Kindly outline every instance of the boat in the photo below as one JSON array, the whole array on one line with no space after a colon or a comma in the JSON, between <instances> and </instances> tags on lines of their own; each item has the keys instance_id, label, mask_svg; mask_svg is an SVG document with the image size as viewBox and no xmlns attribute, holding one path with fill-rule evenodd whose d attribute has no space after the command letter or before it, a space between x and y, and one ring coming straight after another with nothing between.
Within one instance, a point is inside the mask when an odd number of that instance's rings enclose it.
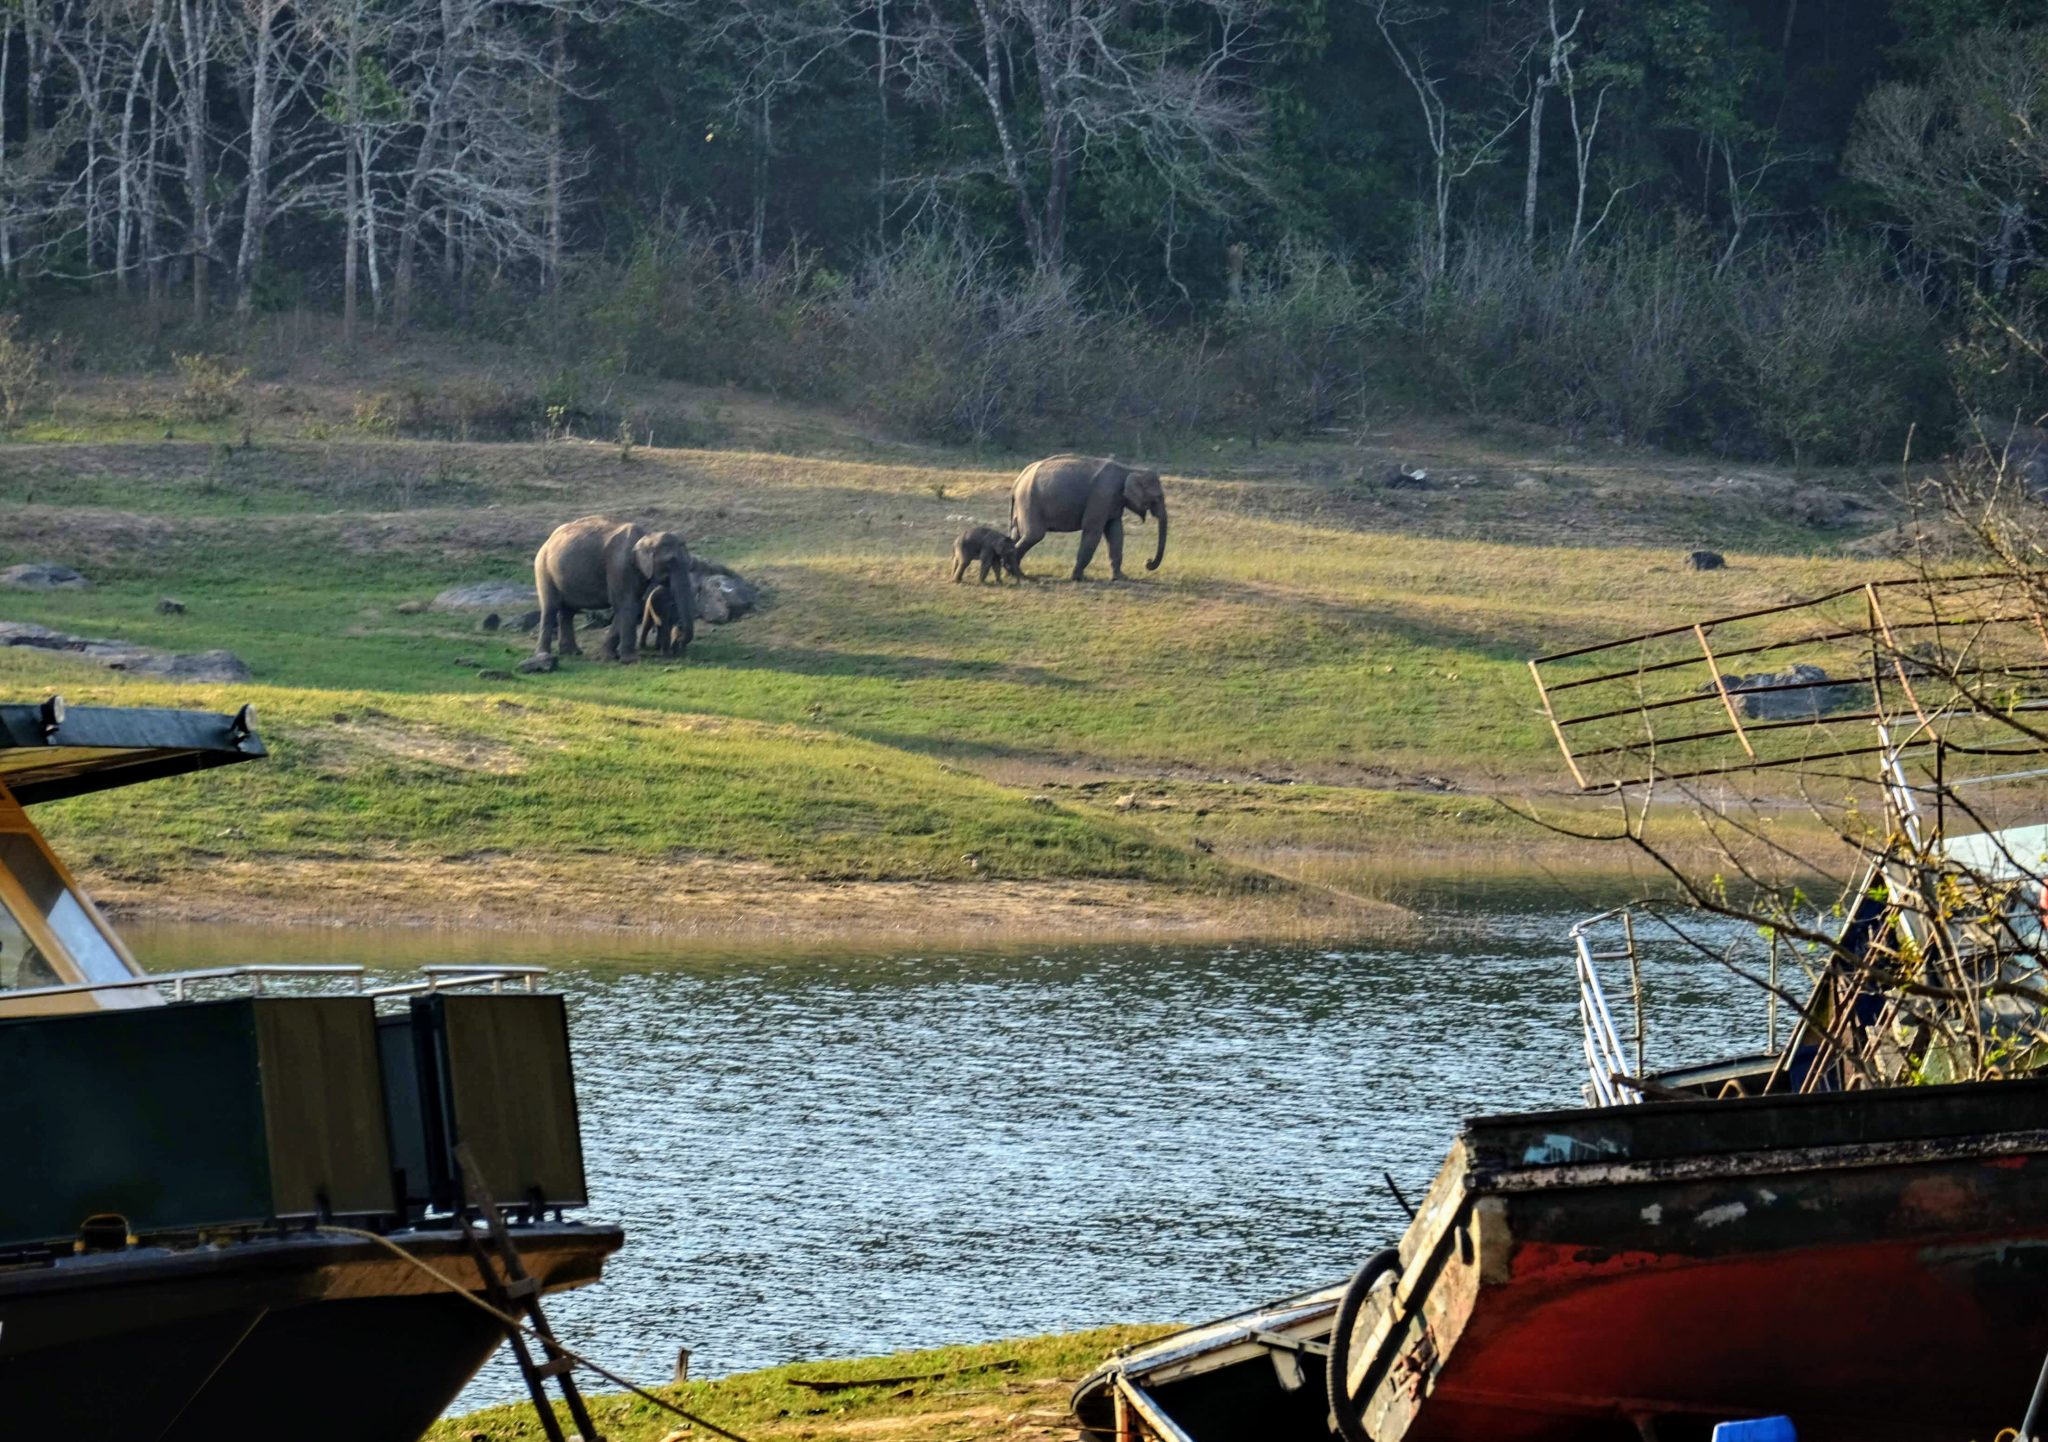
<instances>
[{"instance_id":1,"label":"boat","mask_svg":"<svg viewBox=\"0 0 2048 1442\"><path fill-rule=\"evenodd\" d=\"M1071 1408L1085 1437L1120 1442L1142 1435L1168 1442L1261 1442L1265 1439L1326 1437L1328 1412L1326 1368L1333 1317L1346 1286L1340 1282L1123 1349L1082 1380L1073 1393Z\"/></svg>"},{"instance_id":2,"label":"boat","mask_svg":"<svg viewBox=\"0 0 2048 1442\"><path fill-rule=\"evenodd\" d=\"M1803 924L1804 1003L1769 958L1770 1038L1761 1052L1653 1068L1646 1061L1638 907L1600 913L1571 928L1586 1108L1469 1119L1399 1243L1371 1255L1345 1285L1299 1296L1284 1335L1247 1314L1169 1337L1105 1363L1075 1393L1084 1434L1104 1442L1224 1442L1338 1436L1348 1442L1709 1438L1719 1425L1788 1417L1806 1442L1988 1439L2019 1421L2048 1352L2048 1116L2042 947L2048 900L2048 827L1987 825L1996 808L1963 789L1992 786L2038 818L2042 769L2001 770L2048 747L2020 712L2048 708L2048 632L2009 578L1966 577L1951 583L1879 583L1796 604L1592 646L1532 662L1545 712L1574 778L1588 791L1875 757L1882 814L1825 936L1820 917ZM1830 670L1803 660L1778 672L1724 675L1722 663L1824 647ZM1600 973L1626 962L1635 1023L1625 1038ZM1321 1416L1287 1383L1313 1369L1326 1385ZM1794 1013L1782 1046L1775 1033L1779 1005Z\"/></svg>"},{"instance_id":3,"label":"boat","mask_svg":"<svg viewBox=\"0 0 2048 1442\"><path fill-rule=\"evenodd\" d=\"M1394 1256L1360 1269L1334 1312L1331 1398L1345 1442L1488 1438L1517 1442L1611 1438L1706 1439L1716 1423L1781 1415L1794 1419L1802 1442L1987 1439L2018 1421L2048 1348L2048 1311L2038 1302L2048 1278L2048 1079L2030 1079L1606 1107L1468 1120Z\"/></svg>"},{"instance_id":4,"label":"boat","mask_svg":"<svg viewBox=\"0 0 2048 1442\"><path fill-rule=\"evenodd\" d=\"M1347 1442L1447 1439L1703 1438L1720 1422L1787 1416L1806 1442L1989 1438L2020 1421L2048 1353L2048 1079L2042 1075L2042 913L2048 834L2037 822L1997 828L1990 794L2039 817L2042 735L2022 713L2043 709L2047 643L2026 577L1873 583L1822 598L1588 647L1532 663L1545 713L1574 778L1588 791L1670 783L1792 766L1811 782L1841 760L1875 761L1876 822L1845 829L1863 854L1828 932L1792 914L1811 982L1784 1043L1761 1054L1658 1071L1646 1067L1634 920L1624 911L1573 928L1588 1109L1471 1119L1396 1250L1359 1268L1332 1317L1328 1373L1334 1430ZM1633 1044L1623 1042L1597 968L1626 961L1636 1005ZM1798 656L1782 671L1733 676L1724 661ZM1772 947L1771 996L1790 998Z\"/></svg>"},{"instance_id":5,"label":"boat","mask_svg":"<svg viewBox=\"0 0 2048 1442\"><path fill-rule=\"evenodd\" d=\"M8 1436L193 1442L274 1430L317 1442L413 1442L509 1337L508 1314L546 1334L538 1297L594 1282L624 1239L620 1227L567 1216L589 1205L563 997L539 988L541 967L428 967L401 984L372 988L356 966L237 966L148 974L27 815L37 804L263 758L253 714L67 706L55 696L38 704L0 705L0 1096L0 1159L0 1427ZM533 1363L523 1333L513 1339L531 1386L564 1370L551 1342Z\"/></svg>"}]
</instances>

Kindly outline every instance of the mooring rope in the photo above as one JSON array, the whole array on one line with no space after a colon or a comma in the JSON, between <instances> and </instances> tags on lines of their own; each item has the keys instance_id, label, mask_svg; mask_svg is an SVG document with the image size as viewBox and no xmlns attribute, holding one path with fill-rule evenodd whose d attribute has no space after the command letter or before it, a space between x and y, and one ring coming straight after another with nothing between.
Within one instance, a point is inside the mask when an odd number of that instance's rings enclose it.
<instances>
[{"instance_id":1,"label":"mooring rope","mask_svg":"<svg viewBox=\"0 0 2048 1442\"><path fill-rule=\"evenodd\" d=\"M583 1368L672 1414L732 1442L750 1442L746 1438L694 1414L601 1365L558 1340L544 1336L517 1317L502 1312L453 1279L379 1233L330 1224L317 1226L316 1231L368 1240L385 1249L496 1320L501 1326L524 1334Z\"/></svg>"}]
</instances>

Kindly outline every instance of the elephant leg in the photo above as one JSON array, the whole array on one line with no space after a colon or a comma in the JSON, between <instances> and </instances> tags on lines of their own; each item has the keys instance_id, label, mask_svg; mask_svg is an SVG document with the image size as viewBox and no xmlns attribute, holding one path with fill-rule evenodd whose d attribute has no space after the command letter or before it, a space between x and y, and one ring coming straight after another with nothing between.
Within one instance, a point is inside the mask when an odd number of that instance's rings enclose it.
<instances>
[{"instance_id":1,"label":"elephant leg","mask_svg":"<svg viewBox=\"0 0 2048 1442\"><path fill-rule=\"evenodd\" d=\"M1043 539L1046 534L1045 528L1034 521L1017 538L1017 553L1018 573L1020 580L1024 578L1021 568L1023 560L1030 550Z\"/></svg>"},{"instance_id":2,"label":"elephant leg","mask_svg":"<svg viewBox=\"0 0 2048 1442\"><path fill-rule=\"evenodd\" d=\"M1112 580L1123 580L1122 560L1124 533L1123 525L1120 518L1108 523L1104 529L1104 536L1107 542L1112 572Z\"/></svg>"},{"instance_id":3,"label":"elephant leg","mask_svg":"<svg viewBox=\"0 0 2048 1442\"><path fill-rule=\"evenodd\" d=\"M962 581L970 560L969 556L964 548L956 548L952 580L956 585Z\"/></svg>"},{"instance_id":4,"label":"elephant leg","mask_svg":"<svg viewBox=\"0 0 2048 1442\"><path fill-rule=\"evenodd\" d=\"M978 577L978 584L987 585L991 573L992 565L991 558L985 553L981 558Z\"/></svg>"},{"instance_id":5,"label":"elephant leg","mask_svg":"<svg viewBox=\"0 0 2048 1442\"><path fill-rule=\"evenodd\" d=\"M1085 569L1092 559L1104 533L1103 528L1090 527L1082 529L1071 578L1077 582L1083 580Z\"/></svg>"},{"instance_id":6,"label":"elephant leg","mask_svg":"<svg viewBox=\"0 0 2048 1442\"><path fill-rule=\"evenodd\" d=\"M561 653L566 656L583 654L576 637L575 623L578 612L566 606L561 606L557 613L557 621Z\"/></svg>"},{"instance_id":7,"label":"elephant leg","mask_svg":"<svg viewBox=\"0 0 2048 1442\"><path fill-rule=\"evenodd\" d=\"M638 659L638 620L645 611L646 587L628 585L612 594L613 614L605 643L605 656L625 664L631 664Z\"/></svg>"}]
</instances>

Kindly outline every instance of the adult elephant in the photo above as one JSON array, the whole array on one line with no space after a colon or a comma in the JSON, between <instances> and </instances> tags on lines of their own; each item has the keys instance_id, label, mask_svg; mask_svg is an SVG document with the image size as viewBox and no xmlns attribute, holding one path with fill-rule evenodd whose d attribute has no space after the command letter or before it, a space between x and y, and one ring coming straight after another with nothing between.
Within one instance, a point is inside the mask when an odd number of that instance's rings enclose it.
<instances>
[{"instance_id":1,"label":"adult elephant","mask_svg":"<svg viewBox=\"0 0 2048 1442\"><path fill-rule=\"evenodd\" d=\"M1012 526L1019 562L1049 532L1081 532L1072 578L1080 581L1101 539L1108 542L1113 579L1122 579L1123 511L1130 510L1142 520L1149 514L1158 518L1156 554L1145 563L1148 571L1159 568L1167 544L1168 518L1158 471L1133 468L1111 459L1060 454L1034 463L1022 470L1013 487Z\"/></svg>"},{"instance_id":2,"label":"adult elephant","mask_svg":"<svg viewBox=\"0 0 2048 1442\"><path fill-rule=\"evenodd\" d=\"M689 554L682 539L670 531L649 531L636 523L622 523L603 516L590 516L560 525L545 541L535 556L535 581L540 606L539 651L550 654L557 633L563 654L581 654L573 632L576 612L611 608L612 620L602 647L607 659L634 661L646 593L655 585L666 581L678 606L677 651L693 640L695 618Z\"/></svg>"}]
</instances>

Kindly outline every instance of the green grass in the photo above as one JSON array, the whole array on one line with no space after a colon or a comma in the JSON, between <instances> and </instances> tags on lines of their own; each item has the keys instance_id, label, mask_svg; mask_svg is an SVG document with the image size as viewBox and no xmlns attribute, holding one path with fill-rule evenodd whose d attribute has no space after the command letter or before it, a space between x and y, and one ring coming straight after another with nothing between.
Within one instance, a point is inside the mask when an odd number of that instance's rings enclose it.
<instances>
[{"instance_id":1,"label":"green grass","mask_svg":"<svg viewBox=\"0 0 2048 1442\"><path fill-rule=\"evenodd\" d=\"M214 835L226 854L704 853L819 876L888 879L979 875L1125 878L1204 887L1234 885L1233 873L1190 844L1208 835L1239 857L1306 844L1384 852L1408 835L1498 841L1500 809L1472 798L1357 801L1438 774L1467 790L1545 789L1564 779L1525 667L1528 656L1673 620L1767 604L1874 574L1872 564L1815 555L1820 538L1738 510L1718 517L1778 546L1732 556L1728 571L1692 574L1678 561L1704 502L1654 477L1627 504L1571 478L1538 496L1483 476L1453 494L1367 496L1341 468L1169 477L1174 530L1165 568L1147 575L1151 526L1131 527L1128 585L1068 582L1074 538L1055 535L1026 561L1042 584L1000 588L945 583L946 555L962 519L1005 516L1011 471L951 463L856 463L743 452L640 451L629 463L601 444L317 443L261 434L253 449L142 442L0 446L0 504L19 499L0 560L67 560L96 579L86 593L0 593L0 616L181 650L228 647L254 668L259 688L178 687L178 700L224 707L255 695L280 759L235 781L125 799L118 813L147 821L100 845L99 864L143 872ZM531 649L527 637L478 632L474 617L400 610L460 581L528 576L534 547L556 521L597 510L668 524L765 587L768 608L731 627L703 629L684 662L623 668L582 659L547 677L484 680ZM1091 775L1150 783L1258 786L1230 828L1197 829L1140 808L1124 816L1059 790ZM164 695L45 654L0 653L4 689L114 698ZM506 749L517 761L505 772L431 759L448 737ZM1620 513L1638 546L1560 544ZM116 814L88 801L57 812L59 832ZM366 726L416 739L411 757L353 736ZM1333 787L1339 805L1309 809L1284 781ZM163 594L185 602L187 615L158 616Z\"/></svg>"},{"instance_id":2,"label":"green grass","mask_svg":"<svg viewBox=\"0 0 2048 1442\"><path fill-rule=\"evenodd\" d=\"M96 870L135 877L165 866L286 856L334 860L465 859L477 851L671 860L699 856L767 862L812 880L982 877L1025 880L1078 875L1187 884L1227 885L1226 870L1199 854L1155 840L1134 825L1040 803L934 761L831 731L502 693L463 698L243 686L233 696L254 703L272 754L265 763L76 800L45 810L53 836ZM225 704L211 688L67 682L66 695L77 703ZM0 683L40 679L26 659L0 651Z\"/></svg>"},{"instance_id":3,"label":"green grass","mask_svg":"<svg viewBox=\"0 0 2048 1442\"><path fill-rule=\"evenodd\" d=\"M1047 1435L1047 1424L1065 1414L1070 1387L1119 1348L1144 1342L1171 1329L1160 1326L1121 1326L1063 1335L924 1350L856 1360L803 1363L658 1389L658 1393L687 1411L757 1442L804 1438L827 1442L882 1433L897 1442L990 1442ZM679 1417L629 1393L592 1397L591 1416L611 1442L658 1442L686 1426ZM500 1407L440 1422L427 1435L427 1442L510 1442L544 1435L529 1405ZM929 1379L820 1393L792 1385L791 1377L840 1380L913 1377L939 1373ZM699 1428L682 1435L707 1436Z\"/></svg>"}]
</instances>

